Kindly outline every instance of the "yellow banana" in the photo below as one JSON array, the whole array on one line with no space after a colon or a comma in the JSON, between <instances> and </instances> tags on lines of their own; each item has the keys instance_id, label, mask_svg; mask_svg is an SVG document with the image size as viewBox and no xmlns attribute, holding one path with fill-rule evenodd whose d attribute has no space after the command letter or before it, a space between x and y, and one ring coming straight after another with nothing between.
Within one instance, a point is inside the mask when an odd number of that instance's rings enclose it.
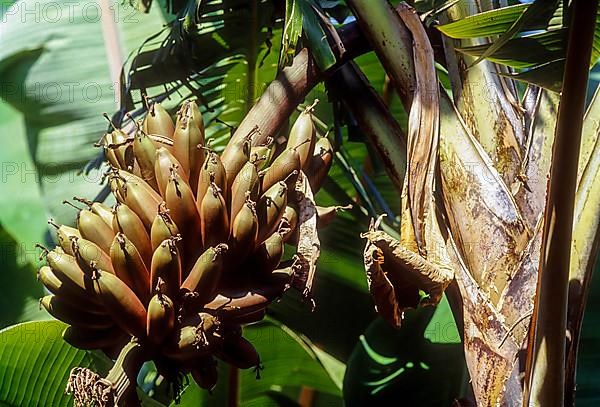
<instances>
[{"instance_id":1,"label":"yellow banana","mask_svg":"<svg viewBox=\"0 0 600 407\"><path fill-rule=\"evenodd\" d=\"M173 171L167 186L165 200L171 217L181 233L183 248L184 248L185 258L190 259L198 255L200 250L201 220L196 204L193 192L187 183L176 173Z\"/></svg>"},{"instance_id":2,"label":"yellow banana","mask_svg":"<svg viewBox=\"0 0 600 407\"><path fill-rule=\"evenodd\" d=\"M174 154L181 164L189 177L190 185L195 194L198 184L198 179L201 168L204 161L204 151L203 147L205 143L204 136L204 127L202 117L197 107L194 102L187 102L182 107L178 118L174 135ZM197 124L202 123L201 127Z\"/></svg>"}]
</instances>

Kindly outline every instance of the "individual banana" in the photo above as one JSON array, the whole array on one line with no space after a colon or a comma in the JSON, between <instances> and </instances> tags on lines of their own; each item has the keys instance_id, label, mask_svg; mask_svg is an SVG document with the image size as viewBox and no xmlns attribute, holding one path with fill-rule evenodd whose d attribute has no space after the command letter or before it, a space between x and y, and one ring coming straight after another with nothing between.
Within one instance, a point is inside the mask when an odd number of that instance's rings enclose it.
<instances>
[{"instance_id":1,"label":"individual banana","mask_svg":"<svg viewBox=\"0 0 600 407\"><path fill-rule=\"evenodd\" d=\"M299 155L301 168L305 168L314 151L316 140L316 131L312 117L312 110L314 105L310 106L301 113L296 120L290 131L286 148L289 150L296 149Z\"/></svg>"},{"instance_id":2,"label":"individual banana","mask_svg":"<svg viewBox=\"0 0 600 407\"><path fill-rule=\"evenodd\" d=\"M59 225L55 223L51 218L48 222L50 225L56 228L56 237L59 244L63 251L68 254L73 255L71 243L71 237L76 237L80 239L81 235L78 229L74 228L64 225Z\"/></svg>"},{"instance_id":3,"label":"individual banana","mask_svg":"<svg viewBox=\"0 0 600 407\"><path fill-rule=\"evenodd\" d=\"M250 253L255 249L258 239L259 223L256 211L256 204L248 197L246 201L235 217L232 223L230 240L234 254L230 259L235 263L240 263Z\"/></svg>"},{"instance_id":4,"label":"individual banana","mask_svg":"<svg viewBox=\"0 0 600 407\"><path fill-rule=\"evenodd\" d=\"M76 201L83 203L87 205L90 211L99 216L108 226L112 226L113 216L112 209L108 206L100 202L96 202L83 198L77 197L72 198Z\"/></svg>"},{"instance_id":5,"label":"individual banana","mask_svg":"<svg viewBox=\"0 0 600 407\"><path fill-rule=\"evenodd\" d=\"M244 165L235 178L232 184L231 190L230 219L234 219L248 198L248 197L255 202L258 198L260 184L259 182L258 172L255 164L249 161Z\"/></svg>"},{"instance_id":6,"label":"individual banana","mask_svg":"<svg viewBox=\"0 0 600 407\"><path fill-rule=\"evenodd\" d=\"M148 112L143 122L143 130L146 134L159 135L167 138L173 141L174 128L174 124L172 119L168 112L158 103L152 102L154 103L149 103Z\"/></svg>"},{"instance_id":7,"label":"individual banana","mask_svg":"<svg viewBox=\"0 0 600 407\"><path fill-rule=\"evenodd\" d=\"M295 240L294 238L298 221L298 212L295 206L288 203L284 211L281 221L280 225L279 230L282 235L283 241L287 243Z\"/></svg>"},{"instance_id":8,"label":"individual banana","mask_svg":"<svg viewBox=\"0 0 600 407\"><path fill-rule=\"evenodd\" d=\"M38 271L37 276L38 280L47 288L49 292L59 297L70 304L76 306L80 306L93 313L102 313L102 306L92 298L90 298L90 292L81 288L71 281L66 280L66 281L61 280L51 268L50 266L42 266Z\"/></svg>"},{"instance_id":9,"label":"individual banana","mask_svg":"<svg viewBox=\"0 0 600 407\"><path fill-rule=\"evenodd\" d=\"M57 319L69 325L86 328L97 329L101 329L110 327L114 325L112 319L105 314L95 314L82 307L78 307L66 301L59 296L53 295L48 295L40 299L40 305L44 307L48 313Z\"/></svg>"},{"instance_id":10,"label":"individual banana","mask_svg":"<svg viewBox=\"0 0 600 407\"><path fill-rule=\"evenodd\" d=\"M163 348L163 354L171 359L185 361L199 358L207 355L211 352L211 347L208 338L210 336L210 332L203 330L201 326L187 326L187 325L175 330Z\"/></svg>"},{"instance_id":11,"label":"individual banana","mask_svg":"<svg viewBox=\"0 0 600 407\"><path fill-rule=\"evenodd\" d=\"M266 191L274 185L281 181L285 181L290 188L293 189L301 169L301 165L300 156L296 148L284 150L273 162L270 167L264 170L261 183L261 191Z\"/></svg>"},{"instance_id":12,"label":"individual banana","mask_svg":"<svg viewBox=\"0 0 600 407\"><path fill-rule=\"evenodd\" d=\"M227 187L227 181L225 169L218 154L210 150L209 150L202 167L199 176L196 198L197 203L201 203L212 182L213 182L220 188L225 199L227 199L226 191Z\"/></svg>"},{"instance_id":13,"label":"individual banana","mask_svg":"<svg viewBox=\"0 0 600 407\"><path fill-rule=\"evenodd\" d=\"M77 227L83 239L86 239L91 241L98 245L104 252L108 252L115 234L111 226L107 225L102 219L102 218L89 210L83 209L78 213L77 220Z\"/></svg>"},{"instance_id":14,"label":"individual banana","mask_svg":"<svg viewBox=\"0 0 600 407\"><path fill-rule=\"evenodd\" d=\"M146 333L146 321L147 317L145 307L135 294L123 281L113 274L107 272L100 269L95 269L92 277L94 289L96 293L101 300L112 319L122 330L131 335L138 338L144 338Z\"/></svg>"},{"instance_id":15,"label":"individual banana","mask_svg":"<svg viewBox=\"0 0 600 407\"><path fill-rule=\"evenodd\" d=\"M214 247L209 247L198 259L192 268L189 274L181 285L181 288L196 293L198 303L204 304L209 302L215 297L221 273L223 269L224 257L228 249L227 245L222 243Z\"/></svg>"},{"instance_id":16,"label":"individual banana","mask_svg":"<svg viewBox=\"0 0 600 407\"><path fill-rule=\"evenodd\" d=\"M121 183L115 193L120 202L124 203L138 215L145 225L150 226L158 211L158 206L163 200L159 193L155 191L145 182L140 178L132 174L118 172L117 176L112 176L118 180L116 181Z\"/></svg>"},{"instance_id":17,"label":"individual banana","mask_svg":"<svg viewBox=\"0 0 600 407\"><path fill-rule=\"evenodd\" d=\"M90 275L95 267L101 268L106 271L114 274L114 269L109 254L103 250L93 242L82 238L72 238L71 241L73 253L78 265L85 274Z\"/></svg>"},{"instance_id":18,"label":"individual banana","mask_svg":"<svg viewBox=\"0 0 600 407\"><path fill-rule=\"evenodd\" d=\"M258 246L256 250L253 254L249 262L249 263L254 270L249 271L258 276L269 276L272 271L279 265L284 253L284 243L282 235L278 232L275 232Z\"/></svg>"},{"instance_id":19,"label":"individual banana","mask_svg":"<svg viewBox=\"0 0 600 407\"><path fill-rule=\"evenodd\" d=\"M308 178L313 193L316 193L321 187L329 171L333 162L334 153L333 148L327 137L321 137L316 141L314 152L306 167L305 172Z\"/></svg>"},{"instance_id":20,"label":"individual banana","mask_svg":"<svg viewBox=\"0 0 600 407\"><path fill-rule=\"evenodd\" d=\"M92 282L89 276L82 271L74 257L65 253L59 253L53 250L48 252L46 255L47 262L55 276L59 279L66 289L82 293L81 295L88 299L88 301L98 304L100 303L99 299L95 296L92 286Z\"/></svg>"},{"instance_id":21,"label":"individual banana","mask_svg":"<svg viewBox=\"0 0 600 407\"><path fill-rule=\"evenodd\" d=\"M150 274L151 278L150 283L148 287L148 291L153 293L159 283L159 279L162 279L161 291L170 298L177 298L182 278L182 262L180 253L176 242L178 237L172 237L163 241L155 250L152 258Z\"/></svg>"},{"instance_id":22,"label":"individual banana","mask_svg":"<svg viewBox=\"0 0 600 407\"><path fill-rule=\"evenodd\" d=\"M163 241L179 235L179 229L170 216L165 203L162 203L159 207L158 212L152 224L150 234L152 251L154 252Z\"/></svg>"},{"instance_id":23,"label":"individual banana","mask_svg":"<svg viewBox=\"0 0 600 407\"><path fill-rule=\"evenodd\" d=\"M156 148L155 167L155 174L160 194L164 198L166 198L166 189L173 172L176 172L182 180L183 179L187 184L188 180L188 173L182 165L173 154L171 154L165 147Z\"/></svg>"},{"instance_id":24,"label":"individual banana","mask_svg":"<svg viewBox=\"0 0 600 407\"><path fill-rule=\"evenodd\" d=\"M194 380L199 387L212 391L215 387L217 383L218 378L218 374L217 363L212 356L200 357L191 370L191 375Z\"/></svg>"},{"instance_id":25,"label":"individual banana","mask_svg":"<svg viewBox=\"0 0 600 407\"><path fill-rule=\"evenodd\" d=\"M137 249L146 265L150 264L153 251L149 235L144 224L134 211L131 210L127 205L121 204L117 204L114 209L113 226L114 231L125 235Z\"/></svg>"},{"instance_id":26,"label":"individual banana","mask_svg":"<svg viewBox=\"0 0 600 407\"><path fill-rule=\"evenodd\" d=\"M133 154L132 147L127 135L122 130L115 128L111 133L107 133L103 138L102 144L104 148L107 160L115 167L129 171L133 169Z\"/></svg>"},{"instance_id":27,"label":"individual banana","mask_svg":"<svg viewBox=\"0 0 600 407\"><path fill-rule=\"evenodd\" d=\"M110 256L116 276L122 280L126 285L132 289L143 303L146 303L149 297L150 278L150 274L143 260L141 255L135 246L124 233L118 233L115 237L110 248Z\"/></svg>"},{"instance_id":28,"label":"individual banana","mask_svg":"<svg viewBox=\"0 0 600 407\"><path fill-rule=\"evenodd\" d=\"M174 154L181 164L189 177L191 188L196 193L200 171L204 161L204 155L205 151L202 147L205 145L204 134L204 126L202 117L199 110L194 102L186 102L182 107L179 114L174 135Z\"/></svg>"},{"instance_id":29,"label":"individual banana","mask_svg":"<svg viewBox=\"0 0 600 407\"><path fill-rule=\"evenodd\" d=\"M256 166L259 171L264 169L269 166L272 157L275 144L272 138L270 138L265 145L252 146L250 152L250 157L249 161L253 162Z\"/></svg>"},{"instance_id":30,"label":"individual banana","mask_svg":"<svg viewBox=\"0 0 600 407\"><path fill-rule=\"evenodd\" d=\"M166 295L161 293L159 288L157 293L152 297L148 305L146 329L147 329L146 334L148 339L155 344L161 344L164 340L173 330L175 323L175 311L173 301Z\"/></svg>"},{"instance_id":31,"label":"individual banana","mask_svg":"<svg viewBox=\"0 0 600 407\"><path fill-rule=\"evenodd\" d=\"M141 178L149 184L153 188L158 191L158 185L156 181L155 170L156 152L157 148L149 137L142 131L138 130L134 138L133 145L133 149L136 161L140 169Z\"/></svg>"},{"instance_id":32,"label":"individual banana","mask_svg":"<svg viewBox=\"0 0 600 407\"><path fill-rule=\"evenodd\" d=\"M261 243L275 231L278 226L283 215L287 204L287 194L288 188L285 182L281 181L271 187L261 197L257 204L257 214L259 222L259 231L257 243Z\"/></svg>"},{"instance_id":33,"label":"individual banana","mask_svg":"<svg viewBox=\"0 0 600 407\"><path fill-rule=\"evenodd\" d=\"M230 142L224 151L221 156L221 160L225 169L227 184L224 195L227 196L231 190L231 187L235 178L244 165L248 162L250 157L251 141L254 131L253 131L242 140L237 142Z\"/></svg>"},{"instance_id":34,"label":"individual banana","mask_svg":"<svg viewBox=\"0 0 600 407\"><path fill-rule=\"evenodd\" d=\"M219 188L213 181L210 187L201 203L199 210L201 222L201 228L202 244L205 248L217 245L227 241L229 234L229 220L227 206Z\"/></svg>"},{"instance_id":35,"label":"individual banana","mask_svg":"<svg viewBox=\"0 0 600 407\"><path fill-rule=\"evenodd\" d=\"M241 369L246 369L254 367L257 368L260 366L260 358L254 346L247 340L241 336L236 336L234 337L226 337L223 341L221 345L217 348L215 352L218 357L231 365Z\"/></svg>"}]
</instances>

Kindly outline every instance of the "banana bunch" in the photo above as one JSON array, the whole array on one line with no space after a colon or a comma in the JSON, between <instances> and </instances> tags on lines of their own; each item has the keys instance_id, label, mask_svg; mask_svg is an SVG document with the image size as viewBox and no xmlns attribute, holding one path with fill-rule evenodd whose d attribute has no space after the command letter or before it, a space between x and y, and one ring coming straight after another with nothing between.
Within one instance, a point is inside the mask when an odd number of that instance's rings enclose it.
<instances>
[{"instance_id":1,"label":"banana bunch","mask_svg":"<svg viewBox=\"0 0 600 407\"><path fill-rule=\"evenodd\" d=\"M258 146L253 140L258 133L256 129L241 140L230 142L221 156L206 144L203 118L195 102L183 103L174 122L166 110L157 103L150 106L148 114L131 137L118 128L106 135L101 142L111 168L106 176L117 203L113 209L99 202L76 199L87 206L78 212L76 228L55 224L58 246L45 252L47 265L40 268L38 277L51 294L41 299L41 305L54 317L68 324L63 336L68 343L81 349L100 349L118 360L106 379L80 368L73 371L68 390L74 394L76 405L113 405L122 403L135 385L134 375L144 361L153 360L162 375L173 382L183 373L190 373L201 388L212 389L217 382L216 357L239 368L259 367L260 359L252 344L242 337L241 326L262 319L268 304L283 293L293 272L293 265L280 268L285 242L294 243L299 215L295 200L295 183L301 171L306 175L313 190L319 189L332 162L333 152L329 141L316 135L310 108L301 113L291 130L284 150L274 159L273 143Z\"/></svg>"}]
</instances>

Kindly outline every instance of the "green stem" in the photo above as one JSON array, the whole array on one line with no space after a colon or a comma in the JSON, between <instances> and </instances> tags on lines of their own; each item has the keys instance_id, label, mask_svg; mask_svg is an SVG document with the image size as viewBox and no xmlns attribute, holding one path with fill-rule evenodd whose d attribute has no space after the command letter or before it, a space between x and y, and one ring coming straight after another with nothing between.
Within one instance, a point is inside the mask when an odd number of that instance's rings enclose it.
<instances>
[{"instance_id":1,"label":"green stem","mask_svg":"<svg viewBox=\"0 0 600 407\"><path fill-rule=\"evenodd\" d=\"M339 69L331 78L328 83L337 94L356 119L361 130L377 151L384 164L387 172L398 191L402 191L404 174L406 170L406 137L382 100L377 93L370 85L358 67L353 63L348 63Z\"/></svg>"},{"instance_id":2,"label":"green stem","mask_svg":"<svg viewBox=\"0 0 600 407\"><path fill-rule=\"evenodd\" d=\"M412 39L409 32L394 9L387 0L374 1L370 0L348 0L347 2L357 18L358 22L368 41L373 48L393 83L403 103L405 109L409 109L415 85L414 68L412 53Z\"/></svg>"},{"instance_id":3,"label":"green stem","mask_svg":"<svg viewBox=\"0 0 600 407\"><path fill-rule=\"evenodd\" d=\"M570 26L566 61L563 79L563 90L559 108L544 223L544 230L538 281L538 292L530 332L530 338L526 374L526 384L523 405L563 406L565 399L565 341L569 273L575 193L577 181L577 173L590 59L594 35L597 1L574 0Z\"/></svg>"}]
</instances>

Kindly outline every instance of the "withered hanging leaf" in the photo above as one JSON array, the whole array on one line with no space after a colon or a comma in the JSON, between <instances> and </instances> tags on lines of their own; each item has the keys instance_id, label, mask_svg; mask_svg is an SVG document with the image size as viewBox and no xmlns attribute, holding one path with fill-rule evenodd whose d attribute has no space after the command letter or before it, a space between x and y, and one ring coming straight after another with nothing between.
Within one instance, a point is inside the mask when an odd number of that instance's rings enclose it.
<instances>
[{"instance_id":1,"label":"withered hanging leaf","mask_svg":"<svg viewBox=\"0 0 600 407\"><path fill-rule=\"evenodd\" d=\"M394 287L381 267L384 260L382 251L369 241L367 241L364 252L364 263L369 289L375 303L375 308L379 315L388 323L396 328L400 328L402 319L402 315L397 302Z\"/></svg>"},{"instance_id":2,"label":"withered hanging leaf","mask_svg":"<svg viewBox=\"0 0 600 407\"><path fill-rule=\"evenodd\" d=\"M419 18L414 9L406 5L400 5L397 10L404 23L411 32L413 40L413 51L414 65L419 68L415 70L416 86L410 111L408 126L408 161L407 178L409 206L414 228L415 236L420 252L425 253L425 240L424 223L428 217L427 211L431 210L431 199L437 164L439 133L439 86L436 73L433 49Z\"/></svg>"},{"instance_id":3,"label":"withered hanging leaf","mask_svg":"<svg viewBox=\"0 0 600 407\"><path fill-rule=\"evenodd\" d=\"M311 296L314 276L316 271L316 263L320 255L320 242L317 231L317 212L312 190L305 174L301 170L295 189L297 202L299 210L299 216L298 225L299 235L296 256L296 261L292 278L291 285L302 293L304 298L312 301Z\"/></svg>"}]
</instances>

